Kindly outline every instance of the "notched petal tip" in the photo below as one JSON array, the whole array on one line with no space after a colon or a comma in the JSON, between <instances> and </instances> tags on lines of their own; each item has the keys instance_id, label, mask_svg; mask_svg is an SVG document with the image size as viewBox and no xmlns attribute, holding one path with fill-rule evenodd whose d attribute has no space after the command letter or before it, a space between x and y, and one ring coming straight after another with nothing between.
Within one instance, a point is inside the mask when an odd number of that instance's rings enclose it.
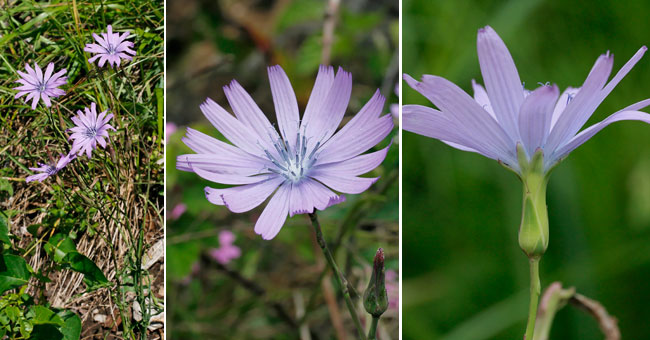
<instances>
[{"instance_id":1,"label":"notched petal tip","mask_svg":"<svg viewBox=\"0 0 650 340\"><path fill-rule=\"evenodd\" d=\"M403 73L403 78L410 87L414 89L417 89L419 82L409 75L405 73L404 75Z\"/></svg>"}]
</instances>

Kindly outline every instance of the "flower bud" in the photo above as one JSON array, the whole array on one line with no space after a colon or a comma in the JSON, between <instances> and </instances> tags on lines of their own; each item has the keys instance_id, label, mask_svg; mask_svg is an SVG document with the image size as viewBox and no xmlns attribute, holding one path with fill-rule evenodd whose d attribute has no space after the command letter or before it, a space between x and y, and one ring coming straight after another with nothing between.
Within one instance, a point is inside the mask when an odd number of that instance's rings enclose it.
<instances>
[{"instance_id":1,"label":"flower bud","mask_svg":"<svg viewBox=\"0 0 650 340\"><path fill-rule=\"evenodd\" d=\"M523 202L521 223L519 231L519 245L526 255L531 259L539 259L544 253L548 246L549 236L548 217L546 201L546 189L548 181L548 172L543 172L543 155L540 149L537 150L529 162L523 151L522 147L518 146L518 153L521 170L521 178L523 185Z\"/></svg>"},{"instance_id":2,"label":"flower bud","mask_svg":"<svg viewBox=\"0 0 650 340\"><path fill-rule=\"evenodd\" d=\"M374 317L379 318L387 309L389 304L388 301L387 292L385 286L385 273L383 249L379 248L376 253L373 263L373 270L371 278L367 288L364 294L364 307L366 311Z\"/></svg>"}]
</instances>

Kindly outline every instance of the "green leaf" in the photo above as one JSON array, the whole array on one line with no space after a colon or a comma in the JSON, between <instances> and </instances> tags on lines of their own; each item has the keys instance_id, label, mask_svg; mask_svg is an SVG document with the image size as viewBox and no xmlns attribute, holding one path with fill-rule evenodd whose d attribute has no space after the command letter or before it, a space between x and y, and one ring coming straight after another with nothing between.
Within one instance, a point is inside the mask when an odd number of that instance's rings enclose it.
<instances>
[{"instance_id":1,"label":"green leaf","mask_svg":"<svg viewBox=\"0 0 650 340\"><path fill-rule=\"evenodd\" d=\"M4 179L0 179L0 191L5 191L9 193L9 196L13 196L14 190L13 192L13 188L11 184L8 180Z\"/></svg>"},{"instance_id":2,"label":"green leaf","mask_svg":"<svg viewBox=\"0 0 650 340\"><path fill-rule=\"evenodd\" d=\"M62 318L56 314L48 308L38 305L36 305L31 308L34 314L34 315L31 321L34 325L43 324L51 324L61 326L65 324Z\"/></svg>"},{"instance_id":3,"label":"green leaf","mask_svg":"<svg viewBox=\"0 0 650 340\"><path fill-rule=\"evenodd\" d=\"M65 324L61 327L59 329L63 335L63 340L79 340L81 333L81 320L78 315L73 312L68 310L63 310L65 311L59 312L59 316L64 320Z\"/></svg>"},{"instance_id":4,"label":"green leaf","mask_svg":"<svg viewBox=\"0 0 650 340\"><path fill-rule=\"evenodd\" d=\"M18 321L18 318L23 315L22 314L19 308L15 306L8 306L3 311L10 321L14 322Z\"/></svg>"},{"instance_id":5,"label":"green leaf","mask_svg":"<svg viewBox=\"0 0 650 340\"><path fill-rule=\"evenodd\" d=\"M63 340L64 338L63 334L57 329L57 327L51 324L41 324L39 325L35 325L29 339L32 340Z\"/></svg>"},{"instance_id":6,"label":"green leaf","mask_svg":"<svg viewBox=\"0 0 650 340\"><path fill-rule=\"evenodd\" d=\"M53 255L54 259L57 263L61 263L65 256L72 252L77 252L76 246L72 240L63 234L55 234L47 242L44 247L46 251L51 255Z\"/></svg>"},{"instance_id":7,"label":"green leaf","mask_svg":"<svg viewBox=\"0 0 650 340\"><path fill-rule=\"evenodd\" d=\"M11 242L9 238L9 221L7 216L5 216L1 211L0 213L0 241L6 244L11 244Z\"/></svg>"},{"instance_id":8,"label":"green leaf","mask_svg":"<svg viewBox=\"0 0 650 340\"><path fill-rule=\"evenodd\" d=\"M96 288L96 286L102 285L108 283L108 281L101 270L97 267L95 263L85 256L77 252L69 252L63 260L64 263L68 263L72 269L83 274L84 274L84 281L89 287L87 288L91 289Z\"/></svg>"},{"instance_id":9,"label":"green leaf","mask_svg":"<svg viewBox=\"0 0 650 340\"><path fill-rule=\"evenodd\" d=\"M21 257L14 255L6 255L0 255L0 294L12 289L20 287L26 284L30 278L30 274L25 260Z\"/></svg>"}]
</instances>

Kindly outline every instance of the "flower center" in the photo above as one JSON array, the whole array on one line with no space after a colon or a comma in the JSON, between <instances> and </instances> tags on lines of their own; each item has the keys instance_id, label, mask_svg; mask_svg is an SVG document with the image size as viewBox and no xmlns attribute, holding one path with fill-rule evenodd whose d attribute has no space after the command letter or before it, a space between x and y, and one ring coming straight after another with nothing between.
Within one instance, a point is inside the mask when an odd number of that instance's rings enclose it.
<instances>
[{"instance_id":1,"label":"flower center","mask_svg":"<svg viewBox=\"0 0 650 340\"><path fill-rule=\"evenodd\" d=\"M89 138L93 138L97 136L97 129L94 127L88 127L84 133L84 137L85 136Z\"/></svg>"},{"instance_id":2,"label":"flower center","mask_svg":"<svg viewBox=\"0 0 650 340\"><path fill-rule=\"evenodd\" d=\"M117 46L112 45L114 44L108 43L108 48L107 46L106 50L109 55L114 55L116 54L116 50Z\"/></svg>"},{"instance_id":3,"label":"flower center","mask_svg":"<svg viewBox=\"0 0 650 340\"><path fill-rule=\"evenodd\" d=\"M52 175L56 174L57 170L58 169L54 166L49 165L46 169L45 171L48 175L52 176Z\"/></svg>"},{"instance_id":4,"label":"flower center","mask_svg":"<svg viewBox=\"0 0 650 340\"><path fill-rule=\"evenodd\" d=\"M46 83L44 82L40 82L37 87L37 90L42 93L43 92L46 90Z\"/></svg>"},{"instance_id":5,"label":"flower center","mask_svg":"<svg viewBox=\"0 0 650 340\"><path fill-rule=\"evenodd\" d=\"M274 146L280 157L274 157L266 148L264 151L268 158L276 167L267 170L281 175L293 183L297 183L307 176L311 168L316 161L316 153L320 145L319 141L308 154L307 143L304 133L298 132L295 145L293 148L284 140L279 138L274 142Z\"/></svg>"}]
</instances>

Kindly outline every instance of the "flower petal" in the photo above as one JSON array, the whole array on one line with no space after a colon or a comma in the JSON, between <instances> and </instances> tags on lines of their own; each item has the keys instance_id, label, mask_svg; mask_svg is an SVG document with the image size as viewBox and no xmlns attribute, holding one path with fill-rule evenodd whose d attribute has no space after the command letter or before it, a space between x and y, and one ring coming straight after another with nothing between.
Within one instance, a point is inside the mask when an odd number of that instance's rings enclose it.
<instances>
[{"instance_id":1,"label":"flower petal","mask_svg":"<svg viewBox=\"0 0 650 340\"><path fill-rule=\"evenodd\" d=\"M519 109L524 99L521 81L513 59L504 42L489 25L479 30L477 40L478 57L481 71L492 106L491 106L499 123L513 140L518 140L519 135L517 128Z\"/></svg>"},{"instance_id":2,"label":"flower petal","mask_svg":"<svg viewBox=\"0 0 650 340\"><path fill-rule=\"evenodd\" d=\"M386 137L392 130L394 126L392 116L388 114L380 117L384 105L385 99L377 90L374 95L355 116L322 146L318 157L319 163L322 164L341 161L359 155L374 146Z\"/></svg>"},{"instance_id":3,"label":"flower petal","mask_svg":"<svg viewBox=\"0 0 650 340\"><path fill-rule=\"evenodd\" d=\"M598 99L598 95L605 84L612 68L613 62L613 58L610 54L600 55L579 91L574 98L570 101L553 126L544 148L545 154L553 153L556 148L567 141L578 132L583 125L599 104Z\"/></svg>"},{"instance_id":4,"label":"flower petal","mask_svg":"<svg viewBox=\"0 0 650 340\"><path fill-rule=\"evenodd\" d=\"M250 176L262 173L269 173L268 169L273 164L269 162L262 162L255 158L237 157L216 153L205 154L204 152L197 154L186 154L177 156L177 169L185 171L191 171L197 167L210 172L230 173L242 176Z\"/></svg>"},{"instance_id":5,"label":"flower petal","mask_svg":"<svg viewBox=\"0 0 650 340\"><path fill-rule=\"evenodd\" d=\"M375 152L362 155L346 160L340 162L330 163L321 165L317 165L312 169L321 170L325 172L329 172L348 177L349 176L356 176L367 173L380 165L384 160L391 145L390 145L380 150Z\"/></svg>"},{"instance_id":6,"label":"flower petal","mask_svg":"<svg viewBox=\"0 0 650 340\"><path fill-rule=\"evenodd\" d=\"M443 112L445 116L457 126L463 128L462 132L472 144L466 146L475 147L481 146L479 151L494 155L494 158L513 166L516 162L514 142L504 130L475 100L453 83L443 78L424 74L423 81L409 84L426 97ZM459 144L467 144L460 142Z\"/></svg>"},{"instance_id":7,"label":"flower petal","mask_svg":"<svg viewBox=\"0 0 650 340\"><path fill-rule=\"evenodd\" d=\"M611 115L602 121L593 125L582 131L567 143L559 148L548 161L545 165L548 168L564 157L591 138L597 133L610 124L616 122L624 120L638 120L650 124L650 114L644 112L624 109Z\"/></svg>"},{"instance_id":8,"label":"flower petal","mask_svg":"<svg viewBox=\"0 0 650 340\"><path fill-rule=\"evenodd\" d=\"M564 92L560 95L553 112L551 123L551 129L552 129L570 101L576 96L580 89L580 88L567 87Z\"/></svg>"},{"instance_id":9,"label":"flower petal","mask_svg":"<svg viewBox=\"0 0 650 340\"><path fill-rule=\"evenodd\" d=\"M190 162L191 171L194 172L201 177L207 180L218 183L232 185L248 184L260 182L276 176L275 174L271 175L266 174L262 175L254 176L243 176L238 174L232 173L221 173L213 172L205 170L198 166L194 166Z\"/></svg>"},{"instance_id":10,"label":"flower petal","mask_svg":"<svg viewBox=\"0 0 650 340\"><path fill-rule=\"evenodd\" d=\"M300 118L296 96L289 80L285 72L279 65L268 67L268 73L278 124L281 133L287 143L293 148L296 143L296 138L298 131Z\"/></svg>"},{"instance_id":11,"label":"flower petal","mask_svg":"<svg viewBox=\"0 0 650 340\"><path fill-rule=\"evenodd\" d=\"M402 110L402 125L404 130L419 134L428 137L437 139L455 148L465 151L478 152L486 157L498 160L498 155L480 145L476 145L460 132L463 128L459 128L456 124L445 117L440 111L427 107L419 105L403 105Z\"/></svg>"},{"instance_id":12,"label":"flower petal","mask_svg":"<svg viewBox=\"0 0 650 340\"><path fill-rule=\"evenodd\" d=\"M314 209L323 210L332 205L345 200L344 195L338 195L322 184L310 178L306 178L300 182L301 189L303 189L306 194L310 196Z\"/></svg>"},{"instance_id":13,"label":"flower petal","mask_svg":"<svg viewBox=\"0 0 650 340\"><path fill-rule=\"evenodd\" d=\"M291 184L287 182L280 186L267 205L257 221L254 229L257 234L261 235L263 239L268 240L273 239L279 232L287 218L290 203Z\"/></svg>"},{"instance_id":14,"label":"flower petal","mask_svg":"<svg viewBox=\"0 0 650 340\"><path fill-rule=\"evenodd\" d=\"M351 194L358 194L363 192L369 188L374 183L379 179L377 178L368 178L349 176L345 176L317 169L315 169L308 175L312 178L317 180L330 188L339 192Z\"/></svg>"},{"instance_id":15,"label":"flower petal","mask_svg":"<svg viewBox=\"0 0 650 340\"><path fill-rule=\"evenodd\" d=\"M520 109L518 127L525 148L530 158L537 148L541 148L548 135L554 108L559 94L559 90L556 84L552 86L542 86L533 91L525 99Z\"/></svg>"},{"instance_id":16,"label":"flower petal","mask_svg":"<svg viewBox=\"0 0 650 340\"><path fill-rule=\"evenodd\" d=\"M301 214L312 213L314 209L314 204L306 186L301 183L293 183L291 189L291 197L289 209L289 216L292 217L297 214Z\"/></svg>"},{"instance_id":17,"label":"flower petal","mask_svg":"<svg viewBox=\"0 0 650 340\"><path fill-rule=\"evenodd\" d=\"M474 93L474 98L477 103L482 106L484 110L490 114L494 119L498 119L495 115L488 95L485 89L472 78L472 85Z\"/></svg>"},{"instance_id":18,"label":"flower petal","mask_svg":"<svg viewBox=\"0 0 650 340\"><path fill-rule=\"evenodd\" d=\"M258 206L268 198L282 183L284 178L278 176L259 182L231 188L221 189L216 189L209 187L205 187L205 194L207 199L212 203L218 205L225 205L231 212L240 213L248 211Z\"/></svg>"},{"instance_id":19,"label":"flower petal","mask_svg":"<svg viewBox=\"0 0 650 340\"><path fill-rule=\"evenodd\" d=\"M332 85L325 99L321 104L319 111L313 119L310 119L309 124L304 127L307 129L306 135L315 137L308 142L308 149L319 142L325 142L332 136L339 126L344 115L350 99L351 94L352 82L351 74L339 68Z\"/></svg>"},{"instance_id":20,"label":"flower petal","mask_svg":"<svg viewBox=\"0 0 650 340\"><path fill-rule=\"evenodd\" d=\"M258 140L257 135L233 116L226 111L209 97L200 107L207 119L230 141L235 145L245 151L253 155L264 155L262 149L256 144Z\"/></svg>"},{"instance_id":21,"label":"flower petal","mask_svg":"<svg viewBox=\"0 0 650 340\"><path fill-rule=\"evenodd\" d=\"M235 79L229 85L224 87L224 91L229 102L238 120L255 132L259 137L260 141L268 151L276 152L273 145L280 137L275 129L256 103L240 84Z\"/></svg>"},{"instance_id":22,"label":"flower petal","mask_svg":"<svg viewBox=\"0 0 650 340\"><path fill-rule=\"evenodd\" d=\"M319 70L302 119L301 127L306 128L312 125L310 121L317 119L321 112L321 109L334 82L335 76L333 66L328 66L320 65Z\"/></svg>"}]
</instances>

